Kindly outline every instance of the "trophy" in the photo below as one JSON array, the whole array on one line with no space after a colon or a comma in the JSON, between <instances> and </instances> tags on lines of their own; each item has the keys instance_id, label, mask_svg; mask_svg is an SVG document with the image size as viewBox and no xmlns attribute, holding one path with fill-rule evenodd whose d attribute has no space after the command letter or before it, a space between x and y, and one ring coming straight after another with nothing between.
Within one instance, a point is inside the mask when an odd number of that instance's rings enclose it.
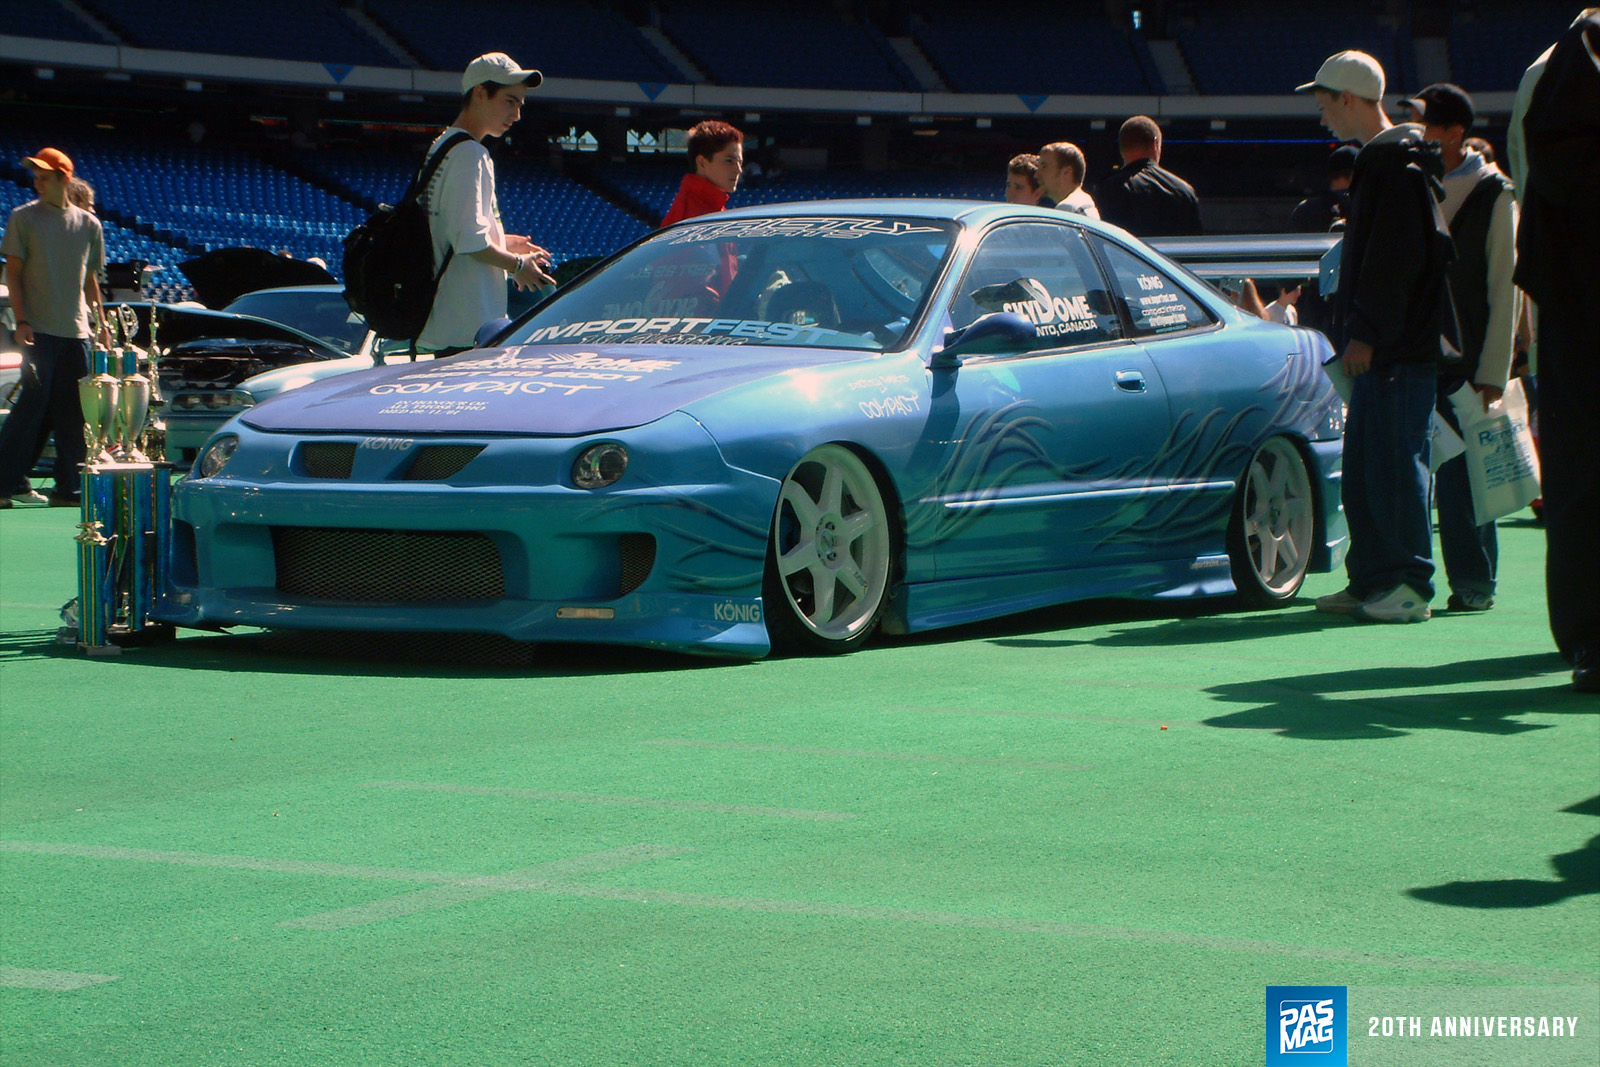
<instances>
[{"instance_id":1,"label":"trophy","mask_svg":"<svg viewBox=\"0 0 1600 1067\"><path fill-rule=\"evenodd\" d=\"M142 375L130 375L120 381L116 405L115 430L115 453L124 462L142 464L148 461L137 445L145 429L150 406L151 386L150 380Z\"/></svg>"},{"instance_id":2,"label":"trophy","mask_svg":"<svg viewBox=\"0 0 1600 1067\"><path fill-rule=\"evenodd\" d=\"M102 372L79 380L80 401L85 419L86 464L91 467L114 462L110 449L114 421L117 417L121 381L108 373ZM101 354L96 352L97 363Z\"/></svg>"},{"instance_id":3,"label":"trophy","mask_svg":"<svg viewBox=\"0 0 1600 1067\"><path fill-rule=\"evenodd\" d=\"M137 445L145 430L150 406L151 380L139 373L138 361L140 353L133 343L138 330L137 315L132 307L124 305L118 309L113 320L116 360L120 374L119 392L111 442L113 454L122 462L141 463L148 462Z\"/></svg>"}]
</instances>

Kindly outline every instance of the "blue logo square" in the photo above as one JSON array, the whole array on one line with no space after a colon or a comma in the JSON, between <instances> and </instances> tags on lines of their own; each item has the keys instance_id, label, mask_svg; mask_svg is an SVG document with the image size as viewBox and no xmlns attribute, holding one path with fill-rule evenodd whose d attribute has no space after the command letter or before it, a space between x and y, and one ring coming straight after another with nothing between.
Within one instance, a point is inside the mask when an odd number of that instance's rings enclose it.
<instances>
[{"instance_id":1,"label":"blue logo square","mask_svg":"<svg viewBox=\"0 0 1600 1067\"><path fill-rule=\"evenodd\" d=\"M1347 1012L1346 987L1322 986L1315 987L1267 986L1266 991L1266 1067L1347 1067Z\"/></svg>"}]
</instances>

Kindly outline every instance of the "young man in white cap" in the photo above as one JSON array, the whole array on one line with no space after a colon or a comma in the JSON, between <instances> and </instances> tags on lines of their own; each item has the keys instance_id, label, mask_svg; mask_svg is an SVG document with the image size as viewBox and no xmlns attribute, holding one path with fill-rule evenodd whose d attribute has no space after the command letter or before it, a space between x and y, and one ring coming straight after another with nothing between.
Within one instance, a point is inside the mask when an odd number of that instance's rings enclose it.
<instances>
[{"instance_id":1,"label":"young man in white cap","mask_svg":"<svg viewBox=\"0 0 1600 1067\"><path fill-rule=\"evenodd\" d=\"M56 440L55 482L50 500L53 505L77 506L79 469L86 452L77 380L88 375L88 356L93 324L103 320L98 274L105 262L102 228L96 216L69 203L67 191L75 173L72 160L59 149L46 148L22 161L32 170L37 199L16 208L9 217L0 247L5 259L5 277L16 319L15 339L27 348L22 393L0 432L0 493L0 508L12 507L11 492L21 485L41 453L47 426Z\"/></svg>"},{"instance_id":2,"label":"young man in white cap","mask_svg":"<svg viewBox=\"0 0 1600 1067\"><path fill-rule=\"evenodd\" d=\"M1417 622L1429 619L1433 587L1432 532L1429 505L1429 433L1448 292L1445 273L1454 252L1438 206L1441 163L1438 148L1424 142L1420 125L1393 126L1380 107L1386 82L1380 64L1366 53L1346 50L1327 59L1312 80L1295 91L1314 95L1323 123L1337 139L1362 144L1355 163L1330 334L1352 386L1344 443L1342 494L1350 531L1346 590L1317 599L1317 610L1382 622Z\"/></svg>"},{"instance_id":3,"label":"young man in white cap","mask_svg":"<svg viewBox=\"0 0 1600 1067\"><path fill-rule=\"evenodd\" d=\"M462 107L453 125L441 133L429 149L429 159L451 138L464 134L469 138L451 148L420 199L429 216L436 272L442 270L432 311L417 342L418 350L442 355L472 347L478 330L486 323L507 315L506 277L524 289L555 284L547 272L550 255L525 236L506 234L500 218L493 161L481 141L488 136L502 137L520 117L528 90L542 83L540 71L521 68L504 53L489 53L471 61L462 77Z\"/></svg>"}]
</instances>

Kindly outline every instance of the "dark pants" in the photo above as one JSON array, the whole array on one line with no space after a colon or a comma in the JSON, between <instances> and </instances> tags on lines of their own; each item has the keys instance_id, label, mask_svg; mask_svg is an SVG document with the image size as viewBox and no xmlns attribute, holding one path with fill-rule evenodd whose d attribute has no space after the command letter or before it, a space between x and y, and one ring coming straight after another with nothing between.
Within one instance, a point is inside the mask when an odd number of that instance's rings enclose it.
<instances>
[{"instance_id":1,"label":"dark pants","mask_svg":"<svg viewBox=\"0 0 1600 1067\"><path fill-rule=\"evenodd\" d=\"M1440 465L1435 477L1435 497L1438 514L1439 539L1448 585L1453 592L1476 592L1492 596L1495 592L1498 557L1497 529L1493 521L1479 526L1476 522L1465 456L1457 456ZM1437 410L1459 435L1460 427L1454 406L1447 397L1465 384L1463 378L1453 375L1440 377Z\"/></svg>"},{"instance_id":2,"label":"dark pants","mask_svg":"<svg viewBox=\"0 0 1600 1067\"><path fill-rule=\"evenodd\" d=\"M1430 364L1399 364L1354 378L1344 439L1342 495L1351 537L1346 563L1349 592L1361 599L1383 594L1404 583L1429 600L1433 596L1432 525L1428 497L1429 487L1430 423L1437 393L1437 370Z\"/></svg>"},{"instance_id":3,"label":"dark pants","mask_svg":"<svg viewBox=\"0 0 1600 1067\"><path fill-rule=\"evenodd\" d=\"M31 349L26 351L22 392L0 431L0 487L10 489L21 484L41 454L47 429L55 434L54 495L70 496L78 493L79 469L85 460L84 423L77 382L88 374L89 340L36 334Z\"/></svg>"},{"instance_id":4,"label":"dark pants","mask_svg":"<svg viewBox=\"0 0 1600 1067\"><path fill-rule=\"evenodd\" d=\"M1547 542L1547 595L1551 630L1559 650L1569 661L1578 647L1600 648L1600 435L1600 416L1595 415L1600 399L1600 328L1594 321L1594 307L1583 308L1574 300L1538 307L1538 407L1542 484Z\"/></svg>"}]
</instances>

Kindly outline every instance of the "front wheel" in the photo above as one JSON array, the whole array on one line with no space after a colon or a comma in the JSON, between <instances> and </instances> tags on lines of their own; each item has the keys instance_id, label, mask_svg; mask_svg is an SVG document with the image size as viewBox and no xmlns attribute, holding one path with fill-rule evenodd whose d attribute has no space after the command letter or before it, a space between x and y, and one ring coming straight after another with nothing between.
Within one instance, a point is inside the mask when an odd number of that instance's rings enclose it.
<instances>
[{"instance_id":1,"label":"front wheel","mask_svg":"<svg viewBox=\"0 0 1600 1067\"><path fill-rule=\"evenodd\" d=\"M805 650L836 654L855 650L870 637L887 602L893 555L891 518L875 477L858 455L840 444L820 445L801 459L783 481L772 525L764 583L767 624L776 650Z\"/></svg>"},{"instance_id":2,"label":"front wheel","mask_svg":"<svg viewBox=\"0 0 1600 1067\"><path fill-rule=\"evenodd\" d=\"M1274 437L1265 442L1252 458L1238 493L1228 538L1233 577L1241 602L1252 608L1274 607L1292 599L1301 587L1309 567L1315 523L1315 506L1306 463L1298 449L1284 438Z\"/></svg>"}]
</instances>

